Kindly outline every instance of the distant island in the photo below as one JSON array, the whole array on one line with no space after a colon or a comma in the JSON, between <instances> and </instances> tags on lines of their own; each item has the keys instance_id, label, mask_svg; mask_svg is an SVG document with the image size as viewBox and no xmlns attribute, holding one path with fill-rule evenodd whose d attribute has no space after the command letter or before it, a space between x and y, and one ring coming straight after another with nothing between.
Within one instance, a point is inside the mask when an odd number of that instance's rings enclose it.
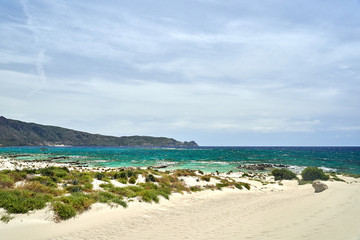
<instances>
[{"instance_id":1,"label":"distant island","mask_svg":"<svg viewBox=\"0 0 360 240\"><path fill-rule=\"evenodd\" d=\"M124 136L120 137L100 135L53 126L42 125L34 123L28 123L16 120L8 119L1 116L0 119L0 147L11 146L113 146L136 147L198 147L197 143L193 141L187 142L178 141L172 138L144 136Z\"/></svg>"}]
</instances>

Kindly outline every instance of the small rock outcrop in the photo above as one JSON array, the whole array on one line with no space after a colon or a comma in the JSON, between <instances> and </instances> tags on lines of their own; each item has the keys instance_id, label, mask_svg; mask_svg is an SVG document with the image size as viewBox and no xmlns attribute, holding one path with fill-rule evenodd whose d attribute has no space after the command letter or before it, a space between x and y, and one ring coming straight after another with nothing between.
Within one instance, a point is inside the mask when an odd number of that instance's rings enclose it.
<instances>
[{"instance_id":1,"label":"small rock outcrop","mask_svg":"<svg viewBox=\"0 0 360 240\"><path fill-rule=\"evenodd\" d=\"M312 185L312 186L315 190L315 193L318 193L323 191L329 188L328 187L325 183L323 183L321 182L317 180L318 181L314 181Z\"/></svg>"},{"instance_id":2,"label":"small rock outcrop","mask_svg":"<svg viewBox=\"0 0 360 240\"><path fill-rule=\"evenodd\" d=\"M247 164L238 166L237 168L256 171L261 171L268 170L274 168L289 168L289 166L288 165L278 164L261 163L259 164Z\"/></svg>"}]
</instances>

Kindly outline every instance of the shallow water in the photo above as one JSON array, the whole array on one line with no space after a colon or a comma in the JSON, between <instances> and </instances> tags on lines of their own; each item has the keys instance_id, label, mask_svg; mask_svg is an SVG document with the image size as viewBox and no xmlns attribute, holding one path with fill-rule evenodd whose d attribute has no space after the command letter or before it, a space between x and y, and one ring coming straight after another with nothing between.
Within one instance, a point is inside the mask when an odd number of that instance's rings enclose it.
<instances>
[{"instance_id":1,"label":"shallow water","mask_svg":"<svg viewBox=\"0 0 360 240\"><path fill-rule=\"evenodd\" d=\"M168 165L168 169L186 168L193 169L200 169L204 171L216 171L225 172L236 169L240 164L269 163L291 165L295 171L300 171L306 166L315 166L324 168L325 170L349 173L355 173L360 174L360 147L209 147L187 148L135 148L113 147L7 147L5 148L0 148L0 155L4 156L17 155L16 159L21 160L46 160L56 157L66 157L66 159L58 159L53 161L62 162L77 161L82 164L86 164L90 166L116 167L141 166L151 166Z\"/></svg>"}]
</instances>

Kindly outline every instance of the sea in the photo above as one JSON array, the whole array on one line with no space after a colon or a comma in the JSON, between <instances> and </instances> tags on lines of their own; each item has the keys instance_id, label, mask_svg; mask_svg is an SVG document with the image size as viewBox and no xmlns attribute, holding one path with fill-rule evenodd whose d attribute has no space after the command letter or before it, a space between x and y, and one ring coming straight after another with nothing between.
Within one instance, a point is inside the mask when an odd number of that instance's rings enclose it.
<instances>
[{"instance_id":1,"label":"sea","mask_svg":"<svg viewBox=\"0 0 360 240\"><path fill-rule=\"evenodd\" d=\"M267 163L288 165L290 169L299 174L306 166L314 166L319 167L328 172L336 172L360 174L360 147L206 147L184 148L160 148L96 147L0 147L0 156L18 160L35 161L50 160L56 162L71 162L86 166L95 167L163 167L170 170L177 169L184 169L201 170L207 172L220 171L218 172L238 171L239 165Z\"/></svg>"}]
</instances>

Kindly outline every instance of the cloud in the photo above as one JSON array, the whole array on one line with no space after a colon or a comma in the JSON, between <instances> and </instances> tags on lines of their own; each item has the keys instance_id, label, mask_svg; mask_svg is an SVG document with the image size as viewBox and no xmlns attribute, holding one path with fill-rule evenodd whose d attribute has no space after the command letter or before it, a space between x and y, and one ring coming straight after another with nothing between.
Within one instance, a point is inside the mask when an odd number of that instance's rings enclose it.
<instances>
[{"instance_id":1,"label":"cloud","mask_svg":"<svg viewBox=\"0 0 360 240\"><path fill-rule=\"evenodd\" d=\"M360 100L360 73L357 67L360 62L359 29L358 3L333 1L313 3L275 0L258 2L232 1L183 1L170 4L166 1L151 1L125 2L109 1L100 4L95 1L66 1L22 0L16 5L6 4L1 7L0 24L0 82L2 91L0 111L5 115L41 122L96 132L116 135L131 134L163 135L192 139L204 139L208 132L214 134L207 142L217 145L216 134L254 133L270 134L281 133L306 133L321 134L325 131L358 131Z\"/></svg>"}]
</instances>

